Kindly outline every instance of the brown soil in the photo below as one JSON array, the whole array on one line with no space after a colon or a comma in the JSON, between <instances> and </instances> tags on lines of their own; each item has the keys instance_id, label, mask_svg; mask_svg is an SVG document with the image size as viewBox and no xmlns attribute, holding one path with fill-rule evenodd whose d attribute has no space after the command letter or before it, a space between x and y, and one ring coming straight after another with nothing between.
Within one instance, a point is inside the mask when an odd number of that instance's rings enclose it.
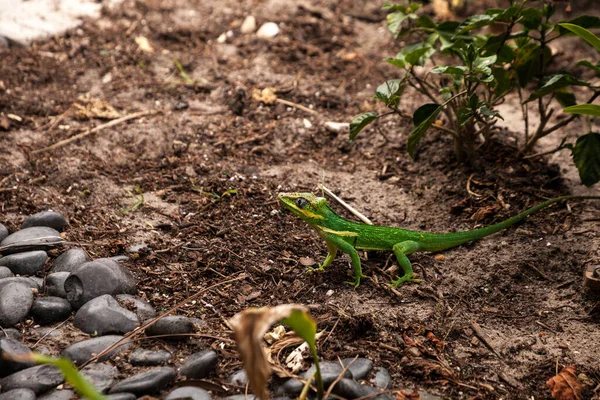
<instances>
[{"instance_id":1,"label":"brown soil","mask_svg":"<svg viewBox=\"0 0 600 400\"><path fill-rule=\"evenodd\" d=\"M176 348L155 340L152 345L177 351L177 360L200 348L211 347L220 353L219 385L240 363L223 320L245 308L294 302L308 305L327 338L318 344L322 359L362 355L391 370L396 389L410 391L419 388L446 398L551 398L545 382L565 366L574 365L585 385L584 398L591 398L600 379L600 356L597 299L582 286L582 270L599 262L598 204L575 201L551 207L518 227L439 255L422 253L411 255L415 271L425 283L405 285L394 291L386 286L397 265L387 252L363 254L363 270L368 277L357 290L344 283L352 278L349 261L341 256L324 273L310 273L298 262L302 256L320 262L327 252L324 243L302 222L279 208L275 197L278 191L314 191L322 182L377 223L430 231L457 231L497 222L544 199L574 191L587 193L571 181L572 169L565 164L569 154L559 156L560 165L540 159L516 161L511 144L521 136L517 132L483 155L480 164L471 168L455 163L448 137L432 131L420 147L416 163L405 153L406 136L411 127L401 120L388 119L350 144L345 133L331 133L324 128L324 121L347 121L358 112L377 107L372 97L373 87L397 73L380 60L396 51L376 4L339 0L331 10L318 1L300 4L287 0L249 2L205 0L185 1L129 1L62 37L38 42L30 48L0 49L0 111L24 118L0 134L0 208L11 231L17 228L25 215L49 208L62 212L71 221L66 233L68 241L84 246L95 258L122 254L133 244L146 243L153 250L125 263L138 279L142 294L161 312L204 287L244 274L242 281L212 290L180 311L205 320L204 336ZM104 99L122 114L155 109L162 113L118 125L51 152L32 152L107 121L66 115L60 122L52 124L82 95ZM277 21L282 31L275 39L263 40L238 32L243 18L252 13L259 22ZM281 104L268 105L252 100L253 89L276 88L280 98L314 109L317 115ZM408 92L402 107L413 111L421 102L417 94ZM142 52L134 40L139 36L147 37L155 52ZM47 338L38 344L56 352L66 345ZM183 82L173 60L178 60L194 83ZM217 37L229 29L235 34L224 45L216 42ZM491 349L476 336L474 322L487 336ZM143 205L133 211L130 206L140 199L137 190L143 191ZM522 129L522 122L512 119L514 133ZM125 377L132 368L117 361ZM29 335L30 322L21 327Z\"/></svg>"}]
</instances>

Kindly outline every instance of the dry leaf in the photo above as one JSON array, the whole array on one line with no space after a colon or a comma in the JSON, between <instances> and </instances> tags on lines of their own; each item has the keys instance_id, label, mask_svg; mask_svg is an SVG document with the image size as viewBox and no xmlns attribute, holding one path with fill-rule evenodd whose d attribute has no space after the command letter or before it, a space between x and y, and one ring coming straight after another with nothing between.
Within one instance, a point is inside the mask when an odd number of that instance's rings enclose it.
<instances>
[{"instance_id":1,"label":"dry leaf","mask_svg":"<svg viewBox=\"0 0 600 400\"><path fill-rule=\"evenodd\" d=\"M121 117L121 114L112 107L109 103L102 99L80 96L77 100L83 104L74 103L73 105L77 110L75 116L80 119L89 119L93 118L108 119L116 119Z\"/></svg>"},{"instance_id":2,"label":"dry leaf","mask_svg":"<svg viewBox=\"0 0 600 400\"><path fill-rule=\"evenodd\" d=\"M445 261L446 259L446 257L442 254L438 254L434 256L434 259L437 261Z\"/></svg>"},{"instance_id":3,"label":"dry leaf","mask_svg":"<svg viewBox=\"0 0 600 400\"><path fill-rule=\"evenodd\" d=\"M254 89L253 92L252 96L254 100L262 102L267 105L274 104L277 99L277 97L275 93L275 89L271 88L266 88L261 91L258 89Z\"/></svg>"},{"instance_id":4,"label":"dry leaf","mask_svg":"<svg viewBox=\"0 0 600 400\"><path fill-rule=\"evenodd\" d=\"M557 400L581 400L581 394L583 387L575 372L575 366L567 366L559 374L549 379L546 383L547 386L551 392L552 397Z\"/></svg>"},{"instance_id":5,"label":"dry leaf","mask_svg":"<svg viewBox=\"0 0 600 400\"><path fill-rule=\"evenodd\" d=\"M149 41L146 37L142 36L137 36L135 39L136 44L138 45L139 49L147 53L152 53L155 51L154 50Z\"/></svg>"},{"instance_id":6,"label":"dry leaf","mask_svg":"<svg viewBox=\"0 0 600 400\"><path fill-rule=\"evenodd\" d=\"M433 332L429 331L426 336L428 340L432 342L435 346L438 351L441 352L443 351L443 345L439 338L437 338Z\"/></svg>"},{"instance_id":7,"label":"dry leaf","mask_svg":"<svg viewBox=\"0 0 600 400\"><path fill-rule=\"evenodd\" d=\"M264 350L262 341L265 334L272 324L282 319L289 317L292 312L296 310L303 312L307 312L307 308L300 305L289 304L272 307L268 307L249 309L242 311L229 320L229 322L233 330L238 347L253 394L262 399L267 399L267 395L266 386L268 378L271 372L271 368Z\"/></svg>"}]
</instances>

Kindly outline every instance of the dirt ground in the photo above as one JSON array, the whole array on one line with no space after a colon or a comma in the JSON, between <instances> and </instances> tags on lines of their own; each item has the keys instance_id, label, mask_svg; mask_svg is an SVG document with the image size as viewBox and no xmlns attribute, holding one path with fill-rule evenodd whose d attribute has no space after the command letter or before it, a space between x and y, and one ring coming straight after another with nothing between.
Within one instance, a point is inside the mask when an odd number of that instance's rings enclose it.
<instances>
[{"instance_id":1,"label":"dirt ground","mask_svg":"<svg viewBox=\"0 0 600 400\"><path fill-rule=\"evenodd\" d=\"M0 112L22 117L0 132L0 219L13 231L25 215L52 207L68 217L67 239L99 258L126 253L129 247L143 243L150 248L125 263L138 280L142 294L161 312L202 288L239 276L240 281L211 290L181 311L206 321L202 335L176 348L157 340L145 345L171 348L181 359L194 350L211 347L219 352L220 375L212 381L235 392L223 379L241 365L224 320L244 308L289 303L307 304L326 338L319 342L319 354L325 360L361 355L390 370L397 390L434 394L444 398L549 399L546 381L564 366L574 365L585 387L584 398L592 398L600 381L599 299L582 286L582 270L600 262L599 204L577 201L551 207L517 227L474 243L437 254L417 253L410 257L423 284L409 284L392 291L386 286L397 265L388 252L362 254L366 279L357 290L344 283L352 277L348 259L340 256L324 273L308 273L304 264L323 260L327 247L303 222L282 210L275 197L279 191L316 191L322 182L377 223L429 231L459 231L499 221L547 198L568 193L600 194L600 190L581 187L565 152L546 159L515 160L512 145L521 138L522 122L508 117L509 138L484 155L480 164L469 168L454 161L450 139L437 131L427 135L415 162L406 153L406 136L412 127L399 119L388 119L350 144L346 132L332 133L323 127L326 121L346 122L359 112L376 107L372 88L397 73L381 60L398 52L376 2L324 1L147 0L126 2L63 36L37 42L30 48L0 48ZM72 104L86 105L85 98L105 100L121 115L156 109L157 113L123 123L49 152L33 152L108 121L87 116ZM241 22L250 13L261 23L276 21L282 30L273 40L239 33ZM276 88L279 98L310 108L314 113L283 104L265 105L252 99L253 89ZM401 107L413 111L422 101L409 91ZM58 352L66 345L48 338L37 345ZM141 50L138 37L146 37L154 52ZM544 141L537 150L549 149L561 136ZM509 113L519 106L512 98L501 111ZM229 29L234 33L224 44L216 39ZM38 341L27 324L22 325L32 344ZM183 79L173 60L177 60L190 79ZM482 342L476 326L487 336L488 345ZM585 125L570 126L573 135ZM123 376L132 372L123 364Z\"/></svg>"}]
</instances>

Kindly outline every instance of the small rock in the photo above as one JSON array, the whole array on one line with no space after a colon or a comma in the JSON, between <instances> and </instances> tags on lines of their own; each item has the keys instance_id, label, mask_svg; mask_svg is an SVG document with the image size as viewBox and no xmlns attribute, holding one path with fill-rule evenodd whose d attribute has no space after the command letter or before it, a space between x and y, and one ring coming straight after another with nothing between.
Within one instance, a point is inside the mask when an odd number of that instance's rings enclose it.
<instances>
[{"instance_id":1,"label":"small rock","mask_svg":"<svg viewBox=\"0 0 600 400\"><path fill-rule=\"evenodd\" d=\"M31 289L38 291L40 290L40 287L36 280L33 279L29 277L6 277L8 278L4 278L0 279L0 289L7 285L15 283L23 284L24 285Z\"/></svg>"},{"instance_id":2,"label":"small rock","mask_svg":"<svg viewBox=\"0 0 600 400\"><path fill-rule=\"evenodd\" d=\"M8 229L4 225L0 223L0 242L4 240L9 234L9 233Z\"/></svg>"},{"instance_id":3,"label":"small rock","mask_svg":"<svg viewBox=\"0 0 600 400\"><path fill-rule=\"evenodd\" d=\"M54 247L63 242L63 240L59 232L52 228L48 227L29 227L15 232L9 235L0 242L0 248L3 248L2 253L5 254L11 254L25 251L44 250Z\"/></svg>"},{"instance_id":4,"label":"small rock","mask_svg":"<svg viewBox=\"0 0 600 400\"><path fill-rule=\"evenodd\" d=\"M349 130L349 123L345 123L335 122L329 121L324 124L325 128L329 131L333 133L336 133L345 132Z\"/></svg>"},{"instance_id":5,"label":"small rock","mask_svg":"<svg viewBox=\"0 0 600 400\"><path fill-rule=\"evenodd\" d=\"M82 375L90 381L96 388L99 392L104 393L112 386L115 380L119 373L118 367L112 365L100 363L93 363L88 365L81 370Z\"/></svg>"},{"instance_id":6,"label":"small rock","mask_svg":"<svg viewBox=\"0 0 600 400\"><path fill-rule=\"evenodd\" d=\"M129 247L127 250L128 253L139 253L150 252L151 250L146 243L138 243L140 244L135 244Z\"/></svg>"},{"instance_id":7,"label":"small rock","mask_svg":"<svg viewBox=\"0 0 600 400\"><path fill-rule=\"evenodd\" d=\"M253 33L256 29L257 25L255 16L250 15L245 18L240 27L240 32L243 34L248 34Z\"/></svg>"},{"instance_id":8,"label":"small rock","mask_svg":"<svg viewBox=\"0 0 600 400\"><path fill-rule=\"evenodd\" d=\"M138 299L131 295L127 294L121 294L114 297L120 303L122 307L126 308L131 311L135 312L139 319L142 323L148 320L153 318L157 315L155 310L150 304L145 301Z\"/></svg>"},{"instance_id":9,"label":"small rock","mask_svg":"<svg viewBox=\"0 0 600 400\"><path fill-rule=\"evenodd\" d=\"M74 398L75 394L74 390L64 389L61 390L55 389L41 395L37 397L37 400L70 400Z\"/></svg>"},{"instance_id":10,"label":"small rock","mask_svg":"<svg viewBox=\"0 0 600 400\"><path fill-rule=\"evenodd\" d=\"M320 367L322 379L324 386L327 387L331 385L338 377L343 371L343 367L337 362L331 362L325 361L320 363ZM316 369L313 364L303 375L304 378L308 378ZM352 372L347 369L342 377L352 379L353 377Z\"/></svg>"},{"instance_id":11,"label":"small rock","mask_svg":"<svg viewBox=\"0 0 600 400\"><path fill-rule=\"evenodd\" d=\"M66 299L67 295L64 287L64 283L70 274L70 272L56 272L47 275L45 282L45 287L47 291L48 295L53 296L60 297Z\"/></svg>"},{"instance_id":12,"label":"small rock","mask_svg":"<svg viewBox=\"0 0 600 400\"><path fill-rule=\"evenodd\" d=\"M137 398L136 394L131 393L127 393L123 392L124 393L118 393L106 396L107 400L136 400Z\"/></svg>"},{"instance_id":13,"label":"small rock","mask_svg":"<svg viewBox=\"0 0 600 400\"><path fill-rule=\"evenodd\" d=\"M109 258L111 259L118 262L123 261L125 261L129 259L129 257L125 255L116 255L118 256L113 256Z\"/></svg>"},{"instance_id":14,"label":"small rock","mask_svg":"<svg viewBox=\"0 0 600 400\"><path fill-rule=\"evenodd\" d=\"M423 400L443 400L443 398L437 395L432 394L427 392L423 390L420 390L418 393L420 399Z\"/></svg>"},{"instance_id":15,"label":"small rock","mask_svg":"<svg viewBox=\"0 0 600 400\"><path fill-rule=\"evenodd\" d=\"M239 395L235 395L224 397L223 396L223 400L259 400L259 398L252 394L248 394L247 396L244 394L237 394Z\"/></svg>"},{"instance_id":16,"label":"small rock","mask_svg":"<svg viewBox=\"0 0 600 400\"><path fill-rule=\"evenodd\" d=\"M0 258L0 266L8 267L14 274L25 275L32 275L43 270L45 262L47 258L47 252L40 250L36 251L33 251L13 254Z\"/></svg>"},{"instance_id":17,"label":"small rock","mask_svg":"<svg viewBox=\"0 0 600 400\"><path fill-rule=\"evenodd\" d=\"M351 361L355 358L346 358L341 360L344 367L348 366L350 363L350 367L348 369L352 374L354 379L359 380L365 379L373 367L373 363L371 360L364 358L358 358L353 362Z\"/></svg>"},{"instance_id":18,"label":"small rock","mask_svg":"<svg viewBox=\"0 0 600 400\"><path fill-rule=\"evenodd\" d=\"M5 393L0 394L0 400L36 400L36 396L35 392L30 389L16 389L4 392Z\"/></svg>"},{"instance_id":19,"label":"small rock","mask_svg":"<svg viewBox=\"0 0 600 400\"><path fill-rule=\"evenodd\" d=\"M0 279L11 277L15 276L14 275L10 269L4 266L0 266Z\"/></svg>"},{"instance_id":20,"label":"small rock","mask_svg":"<svg viewBox=\"0 0 600 400\"><path fill-rule=\"evenodd\" d=\"M241 370L236 371L230 375L227 379L227 382L231 383L231 384L239 386L244 387L248 384L248 378L246 373L244 369L239 369Z\"/></svg>"},{"instance_id":21,"label":"small rock","mask_svg":"<svg viewBox=\"0 0 600 400\"><path fill-rule=\"evenodd\" d=\"M140 348L138 348L132 352L129 357L129 364L136 366L153 366L166 364L170 360L172 359L172 355L169 351L163 350L156 350L156 351Z\"/></svg>"},{"instance_id":22,"label":"small rock","mask_svg":"<svg viewBox=\"0 0 600 400\"><path fill-rule=\"evenodd\" d=\"M256 34L258 38L272 38L278 35L280 30L278 25L276 23L272 22L268 22L264 24L258 29L258 30Z\"/></svg>"},{"instance_id":23,"label":"small rock","mask_svg":"<svg viewBox=\"0 0 600 400\"><path fill-rule=\"evenodd\" d=\"M220 44L222 44L226 43L227 39L227 35L225 32L223 33L217 37L216 42Z\"/></svg>"},{"instance_id":24,"label":"small rock","mask_svg":"<svg viewBox=\"0 0 600 400\"><path fill-rule=\"evenodd\" d=\"M5 352L14 355L25 355L30 353L30 349L26 346L17 340L9 338L2 338L0 341L0 355ZM25 362L25 363L13 361L0 356L0 377L4 377L24 369L34 366L34 362Z\"/></svg>"},{"instance_id":25,"label":"small rock","mask_svg":"<svg viewBox=\"0 0 600 400\"><path fill-rule=\"evenodd\" d=\"M133 376L118 383L110 389L109 393L129 392L139 396L143 395L156 393L163 389L176 380L176 373L174 369L169 367L158 367Z\"/></svg>"},{"instance_id":26,"label":"small rock","mask_svg":"<svg viewBox=\"0 0 600 400\"><path fill-rule=\"evenodd\" d=\"M136 314L121 307L115 299L109 295L103 295L89 301L82 306L77 312L74 319L74 326L89 334L102 336L111 333L119 333L123 334L131 331L140 326L139 320Z\"/></svg>"},{"instance_id":27,"label":"small rock","mask_svg":"<svg viewBox=\"0 0 600 400\"><path fill-rule=\"evenodd\" d=\"M106 294L114 295L126 293L131 294L135 294L137 289L134 277L127 269L114 260L103 258L97 260L85 263L76 268L69 276L64 283L64 288L67 294L67 298L75 309L77 309L89 301L99 296Z\"/></svg>"},{"instance_id":28,"label":"small rock","mask_svg":"<svg viewBox=\"0 0 600 400\"><path fill-rule=\"evenodd\" d=\"M53 261L53 265L50 269L50 273L61 272L72 272L76 268L85 263L90 261L90 258L84 250L80 248L73 248L63 253L59 256Z\"/></svg>"},{"instance_id":29,"label":"small rock","mask_svg":"<svg viewBox=\"0 0 600 400\"><path fill-rule=\"evenodd\" d=\"M183 386L174 390L168 394L165 400L210 400L211 398L210 394L205 390L197 387L191 386Z\"/></svg>"},{"instance_id":30,"label":"small rock","mask_svg":"<svg viewBox=\"0 0 600 400\"><path fill-rule=\"evenodd\" d=\"M373 380L371 381L378 387L384 389L391 389L392 387L392 380L388 370L386 368L380 367L377 370L377 371Z\"/></svg>"},{"instance_id":31,"label":"small rock","mask_svg":"<svg viewBox=\"0 0 600 400\"><path fill-rule=\"evenodd\" d=\"M344 378L337 383L331 392L346 399L354 399L367 396L373 396L371 398L379 400L393 400L396 398L387 394L383 393L377 396L372 395L383 390L366 385L362 385L352 379Z\"/></svg>"},{"instance_id":32,"label":"small rock","mask_svg":"<svg viewBox=\"0 0 600 400\"><path fill-rule=\"evenodd\" d=\"M38 298L34 303L31 309L31 313L38 325L48 325L59 322L62 322L70 316L72 309L70 304L66 299L52 296Z\"/></svg>"},{"instance_id":33,"label":"small rock","mask_svg":"<svg viewBox=\"0 0 600 400\"><path fill-rule=\"evenodd\" d=\"M0 330L0 338L9 338L19 340L23 337L22 336L19 330L12 328L4 328Z\"/></svg>"},{"instance_id":34,"label":"small rock","mask_svg":"<svg viewBox=\"0 0 600 400\"><path fill-rule=\"evenodd\" d=\"M2 390L7 391L24 388L29 389L38 394L43 393L64 382L63 374L57 368L51 365L39 365L22 370L5 377L2 381Z\"/></svg>"},{"instance_id":35,"label":"small rock","mask_svg":"<svg viewBox=\"0 0 600 400\"><path fill-rule=\"evenodd\" d=\"M0 288L0 326L9 327L13 326L27 316L33 303L33 294L31 288L30 288L23 284L15 282L5 285ZM12 278L4 278L8 280Z\"/></svg>"},{"instance_id":36,"label":"small rock","mask_svg":"<svg viewBox=\"0 0 600 400\"><path fill-rule=\"evenodd\" d=\"M162 336L161 339L184 340L186 339L186 334L192 334L195 330L195 325L191 319L183 316L169 316L162 318L152 325L145 329L146 336Z\"/></svg>"},{"instance_id":37,"label":"small rock","mask_svg":"<svg viewBox=\"0 0 600 400\"><path fill-rule=\"evenodd\" d=\"M278 396L283 396L287 395L295 397L299 395L304 387L304 383L296 379L290 378L275 390L275 394Z\"/></svg>"},{"instance_id":38,"label":"small rock","mask_svg":"<svg viewBox=\"0 0 600 400\"><path fill-rule=\"evenodd\" d=\"M189 379L202 379L206 377L216 370L217 364L217 353L212 350L207 350L198 352L191 355L185 360L179 370L180 375L188 378Z\"/></svg>"},{"instance_id":39,"label":"small rock","mask_svg":"<svg viewBox=\"0 0 600 400\"><path fill-rule=\"evenodd\" d=\"M72 344L62 351L61 355L68 358L76 364L83 364L97 354L121 340L124 337L116 335L108 335L85 340ZM99 361L104 361L114 356L119 353L132 347L134 344L127 340L110 352L100 358Z\"/></svg>"},{"instance_id":40,"label":"small rock","mask_svg":"<svg viewBox=\"0 0 600 400\"><path fill-rule=\"evenodd\" d=\"M63 231L66 225L66 221L63 215L57 212L50 210L44 211L31 215L24 220L22 225L22 229L36 226L37 227L49 227L61 232Z\"/></svg>"}]
</instances>

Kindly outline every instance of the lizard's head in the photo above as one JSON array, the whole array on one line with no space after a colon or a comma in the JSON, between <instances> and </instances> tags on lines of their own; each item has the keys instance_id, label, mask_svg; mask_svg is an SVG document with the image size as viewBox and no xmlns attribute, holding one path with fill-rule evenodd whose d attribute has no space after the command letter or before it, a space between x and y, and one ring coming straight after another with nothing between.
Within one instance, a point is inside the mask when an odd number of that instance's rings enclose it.
<instances>
[{"instance_id":1,"label":"lizard's head","mask_svg":"<svg viewBox=\"0 0 600 400\"><path fill-rule=\"evenodd\" d=\"M318 197L310 193L280 193L277 198L292 212L307 222L325 219L325 214L328 208L326 198Z\"/></svg>"}]
</instances>

